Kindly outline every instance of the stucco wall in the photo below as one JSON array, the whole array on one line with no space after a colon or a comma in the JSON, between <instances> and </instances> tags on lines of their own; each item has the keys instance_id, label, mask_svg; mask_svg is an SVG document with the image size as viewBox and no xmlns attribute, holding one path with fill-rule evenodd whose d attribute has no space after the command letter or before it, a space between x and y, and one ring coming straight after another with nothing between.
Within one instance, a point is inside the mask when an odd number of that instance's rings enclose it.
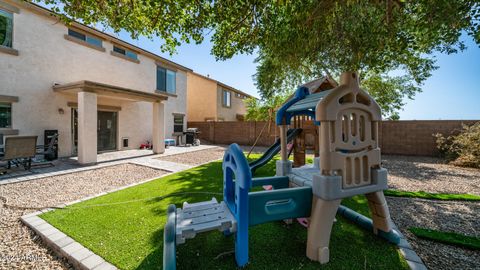
<instances>
[{"instance_id":1,"label":"stucco wall","mask_svg":"<svg viewBox=\"0 0 480 270\"><path fill-rule=\"evenodd\" d=\"M207 118L216 120L217 110L217 84L215 81L207 79L193 73L189 72L187 75L188 86L187 91L187 112L189 121L205 121Z\"/></svg>"},{"instance_id":2,"label":"stucco wall","mask_svg":"<svg viewBox=\"0 0 480 270\"><path fill-rule=\"evenodd\" d=\"M244 100L236 96L236 92L227 89L220 86L217 86L217 114L218 118L224 121L237 121L237 114L241 115L245 115L246 111ZM224 89L231 92L231 107L224 107L222 102L223 96L222 92Z\"/></svg>"},{"instance_id":3,"label":"stucco wall","mask_svg":"<svg viewBox=\"0 0 480 270\"><path fill-rule=\"evenodd\" d=\"M22 8L19 14L14 14L14 31L13 48L18 50L18 56L0 53L0 95L19 96L19 102L12 105L12 123L13 129L18 129L20 135L34 134L39 136L39 143L43 142L43 130L48 129L59 129L59 147L61 156L71 155L71 114L66 102L72 101L76 103L76 95L70 96L53 92L52 87L54 83L69 83L82 80L88 80L148 92L154 92L156 87L156 65L154 59L139 54L140 65L111 55L113 45L107 41L103 41L104 53L67 40L63 37L67 32L67 27L61 23L57 23L55 19L43 16ZM130 147L138 147L141 142L151 139L152 129L152 104L145 102L136 102L121 100L105 99L98 99L98 105L110 105L123 107L119 113L119 128L118 141L123 137L130 137ZM173 118L172 113L186 113L186 93L187 81L186 72L177 69L177 97L169 97L165 107L165 137L170 139L173 132ZM59 113L60 108L65 110L64 114Z\"/></svg>"}]
</instances>

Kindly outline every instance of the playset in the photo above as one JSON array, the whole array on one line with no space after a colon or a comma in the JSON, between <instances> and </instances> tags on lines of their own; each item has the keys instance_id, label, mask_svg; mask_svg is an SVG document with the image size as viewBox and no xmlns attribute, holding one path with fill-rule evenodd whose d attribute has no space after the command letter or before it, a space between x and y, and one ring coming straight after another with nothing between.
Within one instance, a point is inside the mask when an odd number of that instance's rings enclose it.
<instances>
[{"instance_id":1,"label":"playset","mask_svg":"<svg viewBox=\"0 0 480 270\"><path fill-rule=\"evenodd\" d=\"M293 96L277 111L276 124L280 130L280 139L279 143L281 158L276 164L276 176L264 178L252 178L252 169L239 146L235 144L230 145L226 151L223 159L224 201L219 203L214 197L211 201L190 204L185 202L182 209L176 209L175 204L168 207L168 218L164 231L164 246L163 269L176 269L176 245L181 244L202 232L217 230L235 236L235 258L239 268L248 264L248 236L249 226L275 221L303 218L308 220L308 236L306 246L306 257L323 264L329 261L329 241L335 215L339 213L366 229L391 242L396 243L400 241L398 233L393 230L388 208L383 192L387 187L387 171L381 167L378 143L378 124L381 119L380 109L376 102L359 87L358 77L356 73L345 73L341 75L340 85L333 89L311 93L307 87L300 87ZM300 128L287 133L292 117L306 116L312 119L319 135L317 140L319 156L314 159L314 164L293 168L292 163L288 158L287 142L300 133ZM340 205L341 199L356 195L366 195L372 218L371 220L345 207ZM253 192L251 187L270 185L272 189ZM268 154L262 161L262 166L275 155Z\"/></svg>"}]
</instances>

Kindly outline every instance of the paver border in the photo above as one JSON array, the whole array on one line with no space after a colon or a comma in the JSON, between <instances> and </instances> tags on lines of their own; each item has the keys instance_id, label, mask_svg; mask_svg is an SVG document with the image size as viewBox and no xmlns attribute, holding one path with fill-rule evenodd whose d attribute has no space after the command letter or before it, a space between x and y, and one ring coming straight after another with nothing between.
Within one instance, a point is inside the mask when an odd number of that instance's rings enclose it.
<instances>
[{"instance_id":1,"label":"paver border","mask_svg":"<svg viewBox=\"0 0 480 270\"><path fill-rule=\"evenodd\" d=\"M411 270L427 270L427 268L422 260L413 249L407 239L401 232L394 222L392 220L393 227L400 237L400 241L398 245L397 246L399 250L400 253L406 261Z\"/></svg>"},{"instance_id":2,"label":"paver border","mask_svg":"<svg viewBox=\"0 0 480 270\"><path fill-rule=\"evenodd\" d=\"M159 177L150 178L139 182L120 187L104 192L99 193L95 195L86 197L66 203L58 205L54 208L47 208L31 213L24 215L20 219L23 223L41 237L44 243L49 247L59 256L64 258L78 269L87 270L114 270L118 268L67 235L53 226L43 219L38 216L41 214L81 202L85 201L118 191L153 181L181 171L169 172ZM397 232L401 239L397 247L401 255L406 261L411 270L427 270L427 268L421 259L414 250L406 238L392 221L393 227ZM208 163L221 160L221 158L202 163L191 167L192 168L198 167ZM142 166L148 166L143 164L131 163ZM109 166L120 165L118 164L112 164ZM90 169L98 169L98 167Z\"/></svg>"}]
</instances>

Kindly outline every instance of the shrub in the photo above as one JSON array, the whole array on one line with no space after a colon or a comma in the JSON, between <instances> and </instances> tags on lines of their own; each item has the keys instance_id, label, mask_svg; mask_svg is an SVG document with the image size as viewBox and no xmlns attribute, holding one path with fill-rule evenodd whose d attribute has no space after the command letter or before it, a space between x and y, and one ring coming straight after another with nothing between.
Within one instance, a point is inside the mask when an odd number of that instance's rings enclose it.
<instances>
[{"instance_id":1,"label":"shrub","mask_svg":"<svg viewBox=\"0 0 480 270\"><path fill-rule=\"evenodd\" d=\"M458 135L453 135L446 137L443 135L438 133L433 135L436 137L437 148L439 149L441 155L454 165L468 167L480 168L480 121L470 126L464 124L462 130Z\"/></svg>"}]
</instances>

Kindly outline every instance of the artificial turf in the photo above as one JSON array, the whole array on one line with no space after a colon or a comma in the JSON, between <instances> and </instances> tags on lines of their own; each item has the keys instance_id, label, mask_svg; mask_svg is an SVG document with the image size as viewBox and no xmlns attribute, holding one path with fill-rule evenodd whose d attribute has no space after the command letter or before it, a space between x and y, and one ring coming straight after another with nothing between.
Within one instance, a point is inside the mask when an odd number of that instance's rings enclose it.
<instances>
[{"instance_id":1,"label":"artificial turf","mask_svg":"<svg viewBox=\"0 0 480 270\"><path fill-rule=\"evenodd\" d=\"M452 232L444 232L436 230L415 227L409 228L412 233L418 237L448 244L462 247L475 250L480 250L480 238L465 235Z\"/></svg>"},{"instance_id":2,"label":"artificial turf","mask_svg":"<svg viewBox=\"0 0 480 270\"><path fill-rule=\"evenodd\" d=\"M422 191L411 192L409 191L389 190L385 190L384 193L386 196L401 197L406 197L419 198L435 200L448 200L471 201L480 201L480 196L471 194L460 194L438 193L430 193Z\"/></svg>"},{"instance_id":3,"label":"artificial turf","mask_svg":"<svg viewBox=\"0 0 480 270\"><path fill-rule=\"evenodd\" d=\"M44 214L41 217L85 246L121 269L162 269L163 226L166 220L166 209L169 204L175 204L180 208L183 201L194 202L208 200L212 197L222 200L222 190L223 186L221 162L217 161L185 171L174 174L143 184L99 197ZM249 240L250 244L249 252L250 260L247 269L405 269L409 267L394 246L368 232L361 229L341 217L337 217L338 221L334 224L330 243L331 261L325 265L310 261L305 255L307 230L297 223L287 225L281 221L258 225L250 228ZM177 269L235 269L234 248L234 237L225 237L217 231L202 234L177 247ZM360 196L342 201L345 205L369 216L366 200ZM256 176L274 176L275 162L273 160L257 171ZM251 155L251 158L258 158L258 155Z\"/></svg>"}]
</instances>

